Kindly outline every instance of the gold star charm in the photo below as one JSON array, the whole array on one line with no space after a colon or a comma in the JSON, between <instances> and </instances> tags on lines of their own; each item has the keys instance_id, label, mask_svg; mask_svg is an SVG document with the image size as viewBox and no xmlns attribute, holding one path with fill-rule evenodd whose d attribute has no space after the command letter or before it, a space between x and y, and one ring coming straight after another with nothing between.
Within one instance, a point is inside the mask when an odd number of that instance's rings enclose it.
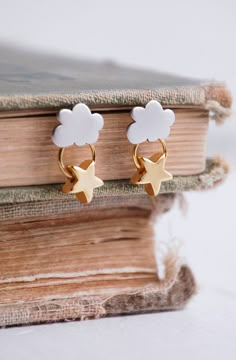
<instances>
[{"instance_id":1,"label":"gold star charm","mask_svg":"<svg viewBox=\"0 0 236 360\"><path fill-rule=\"evenodd\" d=\"M95 162L90 160L86 160L79 166L67 166L67 170L72 174L72 178L68 179L64 185L62 190L66 193L76 194L76 196L81 203L90 203L93 197L93 190L98 187L102 186L104 184L102 180L95 176Z\"/></svg>"},{"instance_id":2,"label":"gold star charm","mask_svg":"<svg viewBox=\"0 0 236 360\"><path fill-rule=\"evenodd\" d=\"M150 159L143 157L138 157L139 162L141 167L137 173L130 179L133 184L144 184L146 192L151 196L157 196L160 190L161 183L165 181L171 180L173 177L169 172L165 170L166 153L161 155L161 157L159 153L153 155Z\"/></svg>"}]
</instances>

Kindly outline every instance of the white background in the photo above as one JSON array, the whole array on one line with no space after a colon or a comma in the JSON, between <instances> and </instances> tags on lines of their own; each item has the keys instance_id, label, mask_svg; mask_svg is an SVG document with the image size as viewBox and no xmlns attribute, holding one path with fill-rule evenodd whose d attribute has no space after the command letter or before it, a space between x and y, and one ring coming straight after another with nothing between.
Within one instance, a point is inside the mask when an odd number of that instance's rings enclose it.
<instances>
[{"instance_id":1,"label":"white background","mask_svg":"<svg viewBox=\"0 0 236 360\"><path fill-rule=\"evenodd\" d=\"M57 359L153 359L227 359L236 359L236 267L235 263L236 245L235 227L236 175L236 136L235 115L222 127L210 126L208 154L222 153L231 164L232 173L224 185L213 191L201 193L190 193L186 195L189 206L187 218L177 224L178 230L184 237L187 258L194 271L199 283L199 293L184 311L147 315L133 316L82 322L8 329L0 331L0 360ZM97 1L7 0L0 0L0 40L6 42L69 55L101 59L112 59L121 63L156 69L201 78L225 80L235 96L236 94L236 4L234 0L162 1L157 0L133 1L117 1L101 0Z\"/></svg>"}]
</instances>

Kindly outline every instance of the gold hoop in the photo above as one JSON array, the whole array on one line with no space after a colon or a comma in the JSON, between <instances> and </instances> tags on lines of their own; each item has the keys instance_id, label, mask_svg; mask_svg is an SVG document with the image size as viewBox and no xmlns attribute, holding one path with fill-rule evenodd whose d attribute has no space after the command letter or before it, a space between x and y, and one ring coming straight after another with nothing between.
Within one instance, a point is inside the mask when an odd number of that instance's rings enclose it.
<instances>
[{"instance_id":1,"label":"gold hoop","mask_svg":"<svg viewBox=\"0 0 236 360\"><path fill-rule=\"evenodd\" d=\"M67 169L67 168L64 164L63 160L63 156L65 149L66 148L60 148L58 152L58 164L60 169L64 175L68 178L72 179L73 177ZM92 155L92 159L95 163L95 158L96 156L95 151L95 147L93 145L89 144L88 144L90 148Z\"/></svg>"},{"instance_id":2,"label":"gold hoop","mask_svg":"<svg viewBox=\"0 0 236 360\"><path fill-rule=\"evenodd\" d=\"M137 168L137 169L141 169L142 167L142 166L139 160L140 156L138 154L137 156L137 151L140 144L136 144L138 145L135 145L133 149L133 153L132 155L134 163ZM163 139L159 139L157 140L161 143L163 151L163 155L164 153L166 157L167 155L167 150L165 141Z\"/></svg>"}]
</instances>

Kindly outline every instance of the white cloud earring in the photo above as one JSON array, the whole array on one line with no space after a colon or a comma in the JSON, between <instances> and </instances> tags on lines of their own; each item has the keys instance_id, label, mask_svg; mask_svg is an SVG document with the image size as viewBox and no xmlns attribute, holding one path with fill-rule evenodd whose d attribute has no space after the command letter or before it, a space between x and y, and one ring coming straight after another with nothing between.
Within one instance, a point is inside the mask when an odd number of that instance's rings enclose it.
<instances>
[{"instance_id":1,"label":"white cloud earring","mask_svg":"<svg viewBox=\"0 0 236 360\"><path fill-rule=\"evenodd\" d=\"M58 152L58 162L60 169L67 179L62 189L64 193L76 194L77 199L82 203L90 203L93 197L93 190L98 187L102 186L104 184L102 180L95 176L95 148L93 144L98 140L99 132L103 127L104 121L103 117L97 113L92 114L89 108L84 104L81 103L74 106L72 110L66 109L61 110L58 115L58 120L61 124L56 127L53 132L52 137L54 144L60 148ZM63 160L63 156L65 148L71 146L82 146L86 144L90 145L92 155L92 159L83 161L79 166L75 165L69 165L65 166Z\"/></svg>"},{"instance_id":2,"label":"white cloud earring","mask_svg":"<svg viewBox=\"0 0 236 360\"><path fill-rule=\"evenodd\" d=\"M127 137L130 142L135 145L133 149L133 160L137 170L130 180L134 184L140 185L140 184L144 185L146 192L151 196L155 196L159 193L161 184L162 182L170 180L174 177L169 172L165 170L165 164L167 156L167 150L165 140L169 136L170 130L170 126L175 122L175 115L173 111L168 109L164 110L159 102L152 100L144 107L134 107L132 111L131 116L134 122L130 124L127 130ZM139 154L138 153L139 144L146 141L152 142L159 141L162 147L162 152L155 153L149 158L144 157Z\"/></svg>"}]
</instances>

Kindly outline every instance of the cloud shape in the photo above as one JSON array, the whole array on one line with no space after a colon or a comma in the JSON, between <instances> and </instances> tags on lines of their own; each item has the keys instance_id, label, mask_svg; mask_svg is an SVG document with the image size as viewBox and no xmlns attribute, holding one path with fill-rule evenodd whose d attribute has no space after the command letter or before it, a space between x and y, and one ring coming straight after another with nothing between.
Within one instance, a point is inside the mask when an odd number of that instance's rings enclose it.
<instances>
[{"instance_id":1,"label":"cloud shape","mask_svg":"<svg viewBox=\"0 0 236 360\"><path fill-rule=\"evenodd\" d=\"M58 121L62 124L56 127L53 132L52 139L55 145L59 147L64 147L69 146L74 144L77 145L93 144L97 141L99 136L99 132L103 127L104 123L104 119L100 114L96 113L92 114L88 106L82 103L74 105L73 110L65 109L60 110L58 117Z\"/></svg>"},{"instance_id":2,"label":"cloud shape","mask_svg":"<svg viewBox=\"0 0 236 360\"><path fill-rule=\"evenodd\" d=\"M155 100L151 100L145 107L137 107L133 108L131 115L134 121L132 124L130 124L127 130L127 136L129 141L133 144L137 144L146 141L155 141L159 139L165 139L169 136L170 130L170 126L174 124L175 119L175 115L173 111L169 109L163 110L161 104Z\"/></svg>"}]
</instances>

